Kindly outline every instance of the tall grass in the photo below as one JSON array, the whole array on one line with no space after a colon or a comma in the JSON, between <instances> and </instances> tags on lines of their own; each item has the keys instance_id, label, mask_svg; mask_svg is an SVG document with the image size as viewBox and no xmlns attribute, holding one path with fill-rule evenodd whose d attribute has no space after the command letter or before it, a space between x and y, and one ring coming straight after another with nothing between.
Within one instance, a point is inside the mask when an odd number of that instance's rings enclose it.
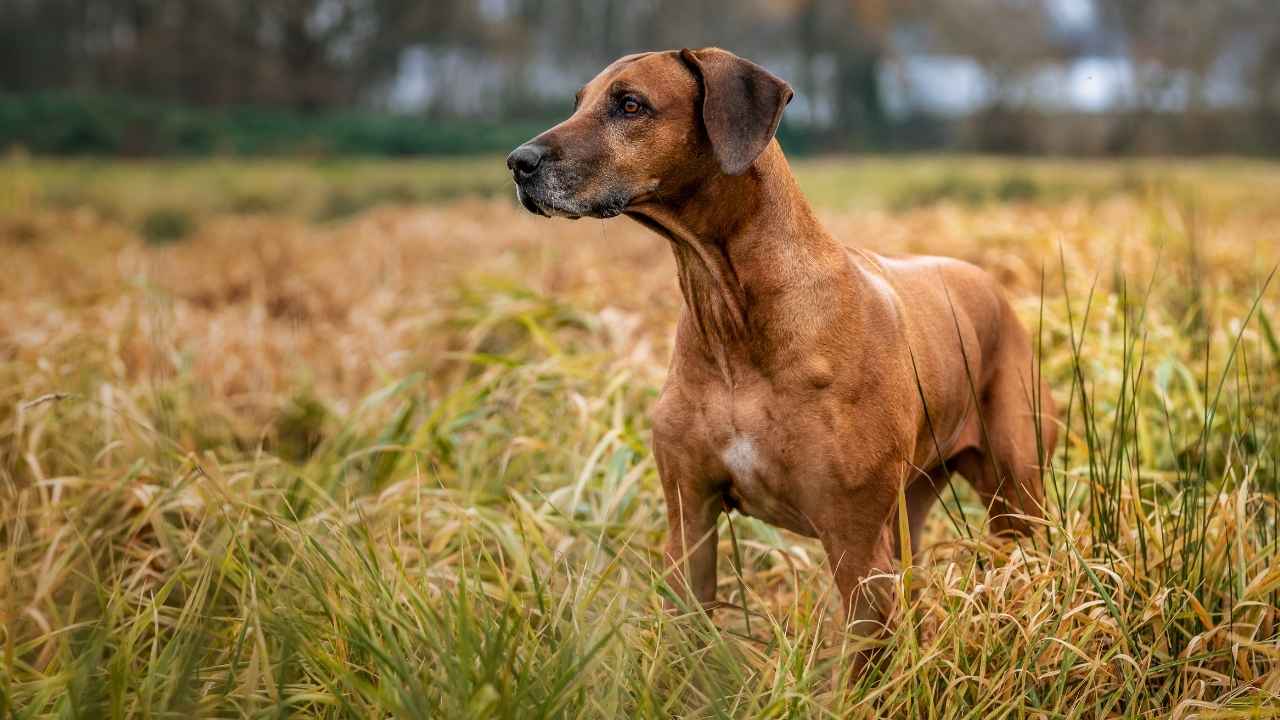
<instances>
[{"instance_id":1,"label":"tall grass","mask_svg":"<svg viewBox=\"0 0 1280 720\"><path fill-rule=\"evenodd\" d=\"M37 233L0 239L19 269L0 286L0 705L10 717L198 716L447 717L1274 717L1280 688L1277 545L1280 438L1280 346L1276 343L1275 208L1241 201L1229 172L1205 185L1151 185L1097 198L1029 205L941 205L898 213L826 211L825 219L841 236L876 249L945 252L978 260L1004 280L1037 340L1039 359L1060 406L1063 441L1047 475L1049 513L1043 532L1020 543L987 538L980 501L959 482L929 523L922 563L899 576L905 598L873 662L858 675L820 546L742 516L722 531L719 597L732 605L713 616L662 611L664 506L648 444L647 412L660 386L678 298L666 249L642 231L617 223L535 221L505 203L464 201L443 207L376 211L321 227L278 215L248 219L215 214L185 242L147 246L130 222L53 208L13 219Z\"/></svg>"}]
</instances>

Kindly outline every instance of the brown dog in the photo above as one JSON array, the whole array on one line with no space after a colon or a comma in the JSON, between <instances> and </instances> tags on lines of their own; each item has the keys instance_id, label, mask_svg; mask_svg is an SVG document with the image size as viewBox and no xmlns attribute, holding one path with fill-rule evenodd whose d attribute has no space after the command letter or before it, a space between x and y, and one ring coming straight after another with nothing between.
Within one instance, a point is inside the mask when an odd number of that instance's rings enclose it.
<instances>
[{"instance_id":1,"label":"brown dog","mask_svg":"<svg viewBox=\"0 0 1280 720\"><path fill-rule=\"evenodd\" d=\"M685 305L666 385L653 411L653 447L667 503L671 585L709 607L715 603L717 516L728 507L823 542L854 631L867 635L884 622L893 600L892 572L900 492L907 508L913 548L940 487L955 470L969 480L989 506L993 531L1025 532L1042 512L1041 464L1057 443L1053 400L1040 381L1027 334L990 275L957 260L927 257L891 259L843 247L822 228L798 187L774 135L792 92L788 84L749 61L715 48L630 55L613 63L580 91L573 116L513 151L508 159L523 207L542 215L609 217L626 214L671 241Z\"/></svg>"}]
</instances>

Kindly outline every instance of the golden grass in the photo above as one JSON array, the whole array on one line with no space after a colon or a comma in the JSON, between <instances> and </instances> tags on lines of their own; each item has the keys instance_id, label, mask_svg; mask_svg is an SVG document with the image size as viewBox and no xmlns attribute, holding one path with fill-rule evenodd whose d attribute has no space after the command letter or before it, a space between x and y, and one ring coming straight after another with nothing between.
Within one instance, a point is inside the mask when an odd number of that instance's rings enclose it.
<instances>
[{"instance_id":1,"label":"golden grass","mask_svg":"<svg viewBox=\"0 0 1280 720\"><path fill-rule=\"evenodd\" d=\"M848 652L819 545L738 517L747 597L741 596L723 537L720 596L754 612L749 636L742 612L672 618L660 611L661 494L647 444L646 412L661 385L680 299L664 242L627 221L546 221L484 196L416 205L463 175L480 196L506 190L485 161L347 167L48 163L15 158L0 185L0 565L0 705L15 716L240 715L507 717L1041 717L1274 715L1280 684L1276 565L1280 435L1280 351L1275 342L1276 288L1263 288L1280 250L1280 168L1259 163L1034 163L970 159L799 163L798 172L836 236L876 251L953 254L993 270L1037 334L1067 429L1051 478L1050 526L1040 537L1015 546L983 539L981 507L963 489L928 526L929 562L904 574L915 600L901 609L877 663L861 678L846 679ZM186 237L144 240L145 219L158 208L192 215ZM354 216L323 211L345 193Z\"/></svg>"}]
</instances>

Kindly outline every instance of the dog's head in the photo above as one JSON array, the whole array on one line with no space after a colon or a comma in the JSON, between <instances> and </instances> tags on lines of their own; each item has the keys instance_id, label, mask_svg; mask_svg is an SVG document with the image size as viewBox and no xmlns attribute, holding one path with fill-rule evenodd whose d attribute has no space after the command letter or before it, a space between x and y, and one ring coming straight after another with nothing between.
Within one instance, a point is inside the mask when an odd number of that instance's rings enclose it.
<instances>
[{"instance_id":1,"label":"dog's head","mask_svg":"<svg viewBox=\"0 0 1280 720\"><path fill-rule=\"evenodd\" d=\"M641 203L676 197L714 173L737 175L746 171L774 137L784 109L793 94L790 85L753 63L718 48L627 55L613 63L579 91L572 116L514 150L506 161L515 178L518 199L528 211L541 215L613 217Z\"/></svg>"}]
</instances>

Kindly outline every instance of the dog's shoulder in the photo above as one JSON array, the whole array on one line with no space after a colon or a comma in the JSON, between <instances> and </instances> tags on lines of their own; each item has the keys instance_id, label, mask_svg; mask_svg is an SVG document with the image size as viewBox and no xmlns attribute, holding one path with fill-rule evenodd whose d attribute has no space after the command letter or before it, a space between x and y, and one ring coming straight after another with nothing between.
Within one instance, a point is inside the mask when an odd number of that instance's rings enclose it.
<instances>
[{"instance_id":1,"label":"dog's shoulder","mask_svg":"<svg viewBox=\"0 0 1280 720\"><path fill-rule=\"evenodd\" d=\"M951 257L927 255L902 255L900 256L877 256L887 271L903 277L946 282L954 280L966 283L976 282L989 284L994 282L992 276L980 267L966 261Z\"/></svg>"},{"instance_id":2,"label":"dog's shoulder","mask_svg":"<svg viewBox=\"0 0 1280 720\"><path fill-rule=\"evenodd\" d=\"M941 332L951 327L955 317L984 337L996 333L1003 324L1008 310L1008 304L998 283L991 274L974 264L953 258L923 255L886 257L856 251L855 264L861 265L864 274L878 276L878 285L891 288L901 311L909 319L907 324L922 332Z\"/></svg>"},{"instance_id":3,"label":"dog's shoulder","mask_svg":"<svg viewBox=\"0 0 1280 720\"><path fill-rule=\"evenodd\" d=\"M983 305L999 305L1001 298L998 281L988 272L975 264L954 258L938 256L913 255L880 258L889 280L899 291L914 294L921 292L950 297L952 302L963 304L979 303Z\"/></svg>"},{"instance_id":4,"label":"dog's shoulder","mask_svg":"<svg viewBox=\"0 0 1280 720\"><path fill-rule=\"evenodd\" d=\"M854 266L878 285L887 285L905 299L922 295L932 296L957 292L967 294L982 293L983 289L994 290L997 286L995 279L981 267L950 257L919 255L885 256L861 250L850 250L849 255Z\"/></svg>"}]
</instances>

